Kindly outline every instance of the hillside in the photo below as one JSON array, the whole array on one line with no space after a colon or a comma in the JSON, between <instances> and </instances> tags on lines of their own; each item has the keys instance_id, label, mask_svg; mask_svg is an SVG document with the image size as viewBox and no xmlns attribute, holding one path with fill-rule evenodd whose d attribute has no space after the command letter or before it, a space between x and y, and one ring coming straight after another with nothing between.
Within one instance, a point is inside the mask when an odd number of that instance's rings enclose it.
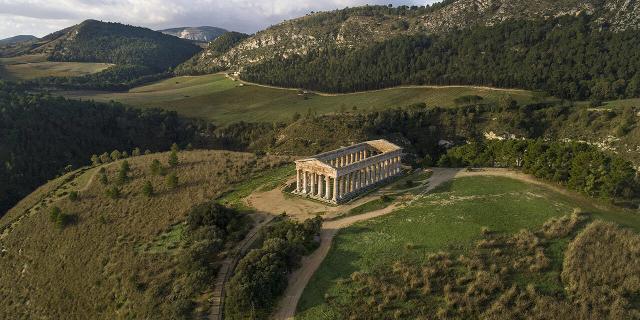
<instances>
[{"instance_id":1,"label":"hillside","mask_svg":"<svg viewBox=\"0 0 640 320\"><path fill-rule=\"evenodd\" d=\"M303 17L287 21L259 32L243 41L223 55L214 55L205 50L199 54L198 59L202 65L213 64L223 69L240 69L248 65L275 58L285 58L294 55L303 55L321 48L357 48L403 35L428 34L438 34L479 25L486 26L509 20L526 20L582 13L593 15L597 24L609 26L613 31L634 30L640 27L640 4L634 1L614 0L594 0L582 1L570 0L554 1L548 0L531 2L523 0L512 1L506 0L449 0L429 7L405 6L394 8L383 6L367 6L309 14Z\"/></svg>"},{"instance_id":2,"label":"hillside","mask_svg":"<svg viewBox=\"0 0 640 320\"><path fill-rule=\"evenodd\" d=\"M201 42L209 42L215 39L228 31L222 28L207 26L202 26L198 27L181 27L158 30L160 32L174 36L184 39Z\"/></svg>"},{"instance_id":3,"label":"hillside","mask_svg":"<svg viewBox=\"0 0 640 320\"><path fill-rule=\"evenodd\" d=\"M19 35L15 36L3 39L0 39L0 46L16 44L18 43L37 40L38 38L32 35Z\"/></svg>"},{"instance_id":4,"label":"hillside","mask_svg":"<svg viewBox=\"0 0 640 320\"><path fill-rule=\"evenodd\" d=\"M0 160L3 164L0 168L0 216L20 199L28 194L36 187L71 168L89 164L91 155L116 150L131 150L135 148L157 151L167 150L173 142L184 145L192 141L195 129L181 121L175 113L154 109L142 111L125 107L116 103L105 104L90 102L71 101L58 97L28 94L0 81L0 138Z\"/></svg>"},{"instance_id":5,"label":"hillside","mask_svg":"<svg viewBox=\"0 0 640 320\"><path fill-rule=\"evenodd\" d=\"M177 65L186 60L198 52L200 48L191 42L145 28L126 25L118 23L104 22L93 20L87 20L81 23L48 35L38 41L26 44L21 47L6 51L0 51L4 55L45 54L51 61L96 62L111 63L121 65L137 65L144 66L158 72Z\"/></svg>"},{"instance_id":6,"label":"hillside","mask_svg":"<svg viewBox=\"0 0 640 320\"><path fill-rule=\"evenodd\" d=\"M237 183L264 173L284 162L285 158L265 157L257 158L252 154L217 151L183 151L178 153L178 165L174 168L168 166L169 153L153 154L125 159L129 166L124 182L117 182L124 160L82 170L53 181L41 188L49 192L33 194L21 202L21 210L13 210L0 221L2 227L22 216L21 220L2 232L0 253L0 296L3 302L0 319L62 318L66 319L117 318L192 319L206 314L218 264L252 224L251 216L236 211L210 212L219 216L206 217L212 205L198 206L218 197ZM150 166L153 160L159 160L167 175L152 174ZM142 193L147 180L153 186L153 194L149 197ZM175 174L179 182L173 189L166 179ZM61 218L52 220L52 208L59 208ZM119 189L119 196L106 192L114 188ZM68 195L77 192L77 198Z\"/></svg>"}]
</instances>

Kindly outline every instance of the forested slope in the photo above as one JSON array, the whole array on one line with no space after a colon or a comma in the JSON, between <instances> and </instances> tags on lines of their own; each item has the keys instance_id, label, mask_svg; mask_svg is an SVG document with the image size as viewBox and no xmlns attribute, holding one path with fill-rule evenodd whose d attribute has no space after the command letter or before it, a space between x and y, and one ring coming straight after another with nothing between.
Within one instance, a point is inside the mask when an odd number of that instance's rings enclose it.
<instances>
[{"instance_id":1,"label":"forested slope","mask_svg":"<svg viewBox=\"0 0 640 320\"><path fill-rule=\"evenodd\" d=\"M421 35L401 36L360 49L328 48L286 58L277 58L254 65L247 66L241 76L249 81L289 87L298 87L330 92L349 92L376 89L406 84L454 85L458 84L524 88L545 91L562 98L577 100L592 99L614 99L636 97L640 96L640 43L634 30L611 32L598 26L593 16L581 15L576 17L566 16L553 19L509 21L492 26L481 26L433 36Z\"/></svg>"},{"instance_id":2,"label":"forested slope","mask_svg":"<svg viewBox=\"0 0 640 320\"><path fill-rule=\"evenodd\" d=\"M125 107L116 103L107 104L69 100L57 97L29 94L14 88L9 84L0 82L0 148L0 211L1 215L19 200L38 186L62 172L67 165L77 166L89 164L89 156L118 149L122 151L136 148L165 151L174 142L181 143L191 139L194 133L193 129L179 120L175 112L168 112L157 109L139 110Z\"/></svg>"}]
</instances>

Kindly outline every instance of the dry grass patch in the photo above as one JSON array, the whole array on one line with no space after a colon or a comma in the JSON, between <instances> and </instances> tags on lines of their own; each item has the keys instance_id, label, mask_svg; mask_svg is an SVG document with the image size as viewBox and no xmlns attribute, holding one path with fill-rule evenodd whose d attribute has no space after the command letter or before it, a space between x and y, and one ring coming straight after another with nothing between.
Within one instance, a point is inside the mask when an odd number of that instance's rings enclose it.
<instances>
[{"instance_id":1,"label":"dry grass patch","mask_svg":"<svg viewBox=\"0 0 640 320\"><path fill-rule=\"evenodd\" d=\"M254 154L214 151L178 152L179 165L167 170L178 177L178 185L172 189L166 185L165 176L151 174L150 165L155 158L166 167L169 153L154 154L126 159L130 167L127 179L118 186L121 195L114 199L106 196L105 190L114 186L122 161L104 166L109 182L105 186L96 177L87 189L78 193L78 199L72 202L67 196L57 200L21 222L2 242L8 251L0 260L0 298L3 302L0 318L35 318L84 319L89 315L94 318L177 318L191 307L194 300L202 302L196 308L196 312L207 312L207 290L193 294L178 281L181 277L184 237L176 233L176 227L182 224L193 206L213 199L233 188L234 184L282 164L288 159L277 157L257 158ZM50 221L49 212L52 206L59 207L62 213L76 215L77 222L59 229ZM151 181L155 191L153 196L148 197L143 194L144 181ZM230 241L223 246L212 263L223 257L234 241Z\"/></svg>"}]
</instances>

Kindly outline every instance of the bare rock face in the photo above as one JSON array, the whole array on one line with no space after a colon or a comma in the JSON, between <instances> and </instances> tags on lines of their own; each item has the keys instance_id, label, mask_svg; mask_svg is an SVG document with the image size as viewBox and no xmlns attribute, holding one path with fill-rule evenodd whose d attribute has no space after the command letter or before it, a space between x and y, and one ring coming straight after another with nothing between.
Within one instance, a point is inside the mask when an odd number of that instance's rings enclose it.
<instances>
[{"instance_id":1,"label":"bare rock face","mask_svg":"<svg viewBox=\"0 0 640 320\"><path fill-rule=\"evenodd\" d=\"M409 9L399 12L381 10L373 14L366 10L348 9L317 13L284 22L259 32L243 41L222 55L213 55L205 50L199 59L209 65L216 65L220 68L242 70L243 66L276 57L286 57L296 54L303 55L313 50L329 47L353 48L388 39L403 34L429 33L434 34L441 33L460 28L466 28L476 25L492 25L511 19L528 19L549 18L567 15L577 15L583 13L597 16L599 21L614 31L640 28L640 1L636 0L458 0L447 5L435 8L425 13Z\"/></svg>"},{"instance_id":2,"label":"bare rock face","mask_svg":"<svg viewBox=\"0 0 640 320\"><path fill-rule=\"evenodd\" d=\"M206 26L202 26L200 27L183 27L160 30L159 31L163 33L175 36L181 38L196 41L204 42L208 42L213 40L228 31L221 28Z\"/></svg>"}]
</instances>

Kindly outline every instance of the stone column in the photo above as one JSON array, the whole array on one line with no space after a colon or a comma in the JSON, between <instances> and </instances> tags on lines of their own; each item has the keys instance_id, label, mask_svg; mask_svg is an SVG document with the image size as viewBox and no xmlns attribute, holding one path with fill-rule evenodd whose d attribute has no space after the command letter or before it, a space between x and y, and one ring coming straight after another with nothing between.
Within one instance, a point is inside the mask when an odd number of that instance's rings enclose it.
<instances>
[{"instance_id":1,"label":"stone column","mask_svg":"<svg viewBox=\"0 0 640 320\"><path fill-rule=\"evenodd\" d=\"M296 169L296 192L299 193L301 189L300 176L300 170L298 169Z\"/></svg>"},{"instance_id":2,"label":"stone column","mask_svg":"<svg viewBox=\"0 0 640 320\"><path fill-rule=\"evenodd\" d=\"M311 172L311 195L314 196L316 192L316 183L317 179L316 174L314 171L312 174Z\"/></svg>"},{"instance_id":3,"label":"stone column","mask_svg":"<svg viewBox=\"0 0 640 320\"><path fill-rule=\"evenodd\" d=\"M341 176L337 179L339 180L338 187L338 196L341 200L343 198L344 194L344 188L345 180L345 176Z\"/></svg>"},{"instance_id":4,"label":"stone column","mask_svg":"<svg viewBox=\"0 0 640 320\"><path fill-rule=\"evenodd\" d=\"M330 178L327 174L325 177L325 186L324 199L329 200L331 199L330 186Z\"/></svg>"},{"instance_id":5,"label":"stone column","mask_svg":"<svg viewBox=\"0 0 640 320\"><path fill-rule=\"evenodd\" d=\"M307 185L308 183L307 176L307 172L303 170L302 169L303 181L303 193L306 194L308 189Z\"/></svg>"}]
</instances>

